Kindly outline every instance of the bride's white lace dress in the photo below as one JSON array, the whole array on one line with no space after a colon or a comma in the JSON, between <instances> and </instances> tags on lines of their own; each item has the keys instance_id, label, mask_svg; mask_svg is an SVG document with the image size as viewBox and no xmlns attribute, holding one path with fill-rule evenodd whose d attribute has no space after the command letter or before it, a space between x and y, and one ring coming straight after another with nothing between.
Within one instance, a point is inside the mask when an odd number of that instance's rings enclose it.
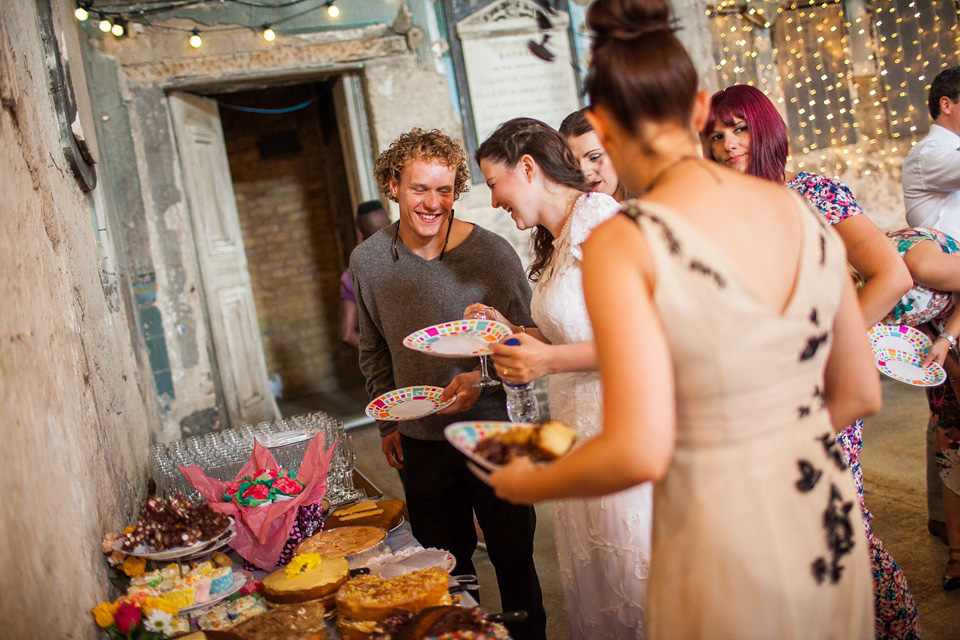
<instances>
[{"instance_id":1,"label":"bride's white lace dress","mask_svg":"<svg viewBox=\"0 0 960 640\"><path fill-rule=\"evenodd\" d=\"M554 502L555 536L570 640L644 638L644 614L651 545L652 485L646 483L628 490L599 498L558 500ZM620 209L613 197L591 192L576 201L572 214L555 243L555 254L542 275L532 298L532 314L537 325L552 344L571 343L593 340L593 333L586 312L580 271L581 245L595 226L613 216ZM597 372L575 372L550 375L548 393L551 417L564 421L576 430L581 442L600 432L602 425L602 386Z\"/></svg>"}]
</instances>

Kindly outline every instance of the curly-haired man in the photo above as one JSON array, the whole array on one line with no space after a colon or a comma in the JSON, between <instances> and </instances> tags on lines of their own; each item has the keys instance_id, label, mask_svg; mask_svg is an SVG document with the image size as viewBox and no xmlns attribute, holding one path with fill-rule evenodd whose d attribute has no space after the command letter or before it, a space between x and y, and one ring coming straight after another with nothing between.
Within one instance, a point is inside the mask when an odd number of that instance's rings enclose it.
<instances>
[{"instance_id":1,"label":"curly-haired man","mask_svg":"<svg viewBox=\"0 0 960 640\"><path fill-rule=\"evenodd\" d=\"M540 586L533 560L533 538L536 520L533 508L503 502L465 467L465 458L444 439L443 428L455 420L506 420L505 399L501 389L480 393L477 357L441 358L403 347L402 339L418 329L462 318L466 306L481 301L530 326L531 291L518 255L504 238L454 217L453 203L468 186L467 157L459 143L440 131L415 129L398 137L375 163L375 174L385 195L399 205L399 220L373 235L354 250L350 260L360 324L360 363L371 398L412 385L443 386L442 399L454 398L454 402L441 412L412 420L379 422L382 448L389 464L400 470L413 533L423 546L447 549L456 557L455 573L476 574L472 559L477 542L473 513L483 530L489 555L496 570L503 610L526 610L527 621L509 625L512 638L545 638L545 617Z\"/></svg>"}]
</instances>

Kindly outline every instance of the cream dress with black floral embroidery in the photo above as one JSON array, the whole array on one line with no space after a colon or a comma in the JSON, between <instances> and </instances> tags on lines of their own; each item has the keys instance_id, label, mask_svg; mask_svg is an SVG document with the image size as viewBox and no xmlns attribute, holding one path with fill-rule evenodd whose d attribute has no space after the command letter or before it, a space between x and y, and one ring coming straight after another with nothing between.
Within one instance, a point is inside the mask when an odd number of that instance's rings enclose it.
<instances>
[{"instance_id":1,"label":"cream dress with black floral embroidery","mask_svg":"<svg viewBox=\"0 0 960 640\"><path fill-rule=\"evenodd\" d=\"M554 503L555 534L569 640L586 640L643 638L647 576L649 571L652 487L645 484L626 491L598 498L561 500ZM553 344L566 344L593 340L593 333L585 308L580 267L582 256L581 245L595 226L615 215L620 205L609 195L590 193L580 197L562 231L554 241L554 254L535 289L531 305L532 316L538 327ZM570 372L550 375L548 392L551 417L564 421L575 429L580 443L599 433L602 423L602 387L597 372Z\"/></svg>"},{"instance_id":2,"label":"cream dress with black floral embroidery","mask_svg":"<svg viewBox=\"0 0 960 640\"><path fill-rule=\"evenodd\" d=\"M653 545L648 599L647 638L669 640L696 638L749 640L827 639L848 640L874 638L872 577L855 486L835 439L824 403L823 375L832 339L832 325L846 276L845 255L839 238L803 200L793 195L802 223L803 242L795 289L783 312L775 311L759 298L724 252L677 213L657 203L624 202L624 213L637 220L651 253L656 276L654 298L669 342L675 373L677 416L677 447L665 477L654 486Z\"/></svg>"}]
</instances>

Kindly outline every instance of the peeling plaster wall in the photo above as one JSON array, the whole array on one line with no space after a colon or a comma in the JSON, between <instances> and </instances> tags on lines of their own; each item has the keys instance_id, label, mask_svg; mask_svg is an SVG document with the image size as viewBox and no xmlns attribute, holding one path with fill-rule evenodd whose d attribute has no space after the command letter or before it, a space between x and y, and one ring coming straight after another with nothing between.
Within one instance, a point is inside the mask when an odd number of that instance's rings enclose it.
<instances>
[{"instance_id":1,"label":"peeling plaster wall","mask_svg":"<svg viewBox=\"0 0 960 640\"><path fill-rule=\"evenodd\" d=\"M188 48L180 35L148 28L121 40L90 33L91 81L97 107L105 116L98 121L103 157L116 170L116 215L122 219L130 264L136 269L134 292L142 337L152 373L161 422L152 435L155 441L166 441L227 426L198 263L167 98L169 90L182 90L213 94L241 88L262 88L272 84L332 77L347 70L362 77L373 138L371 153L378 153L400 133L415 126L440 127L459 138L462 134L449 102L445 77L421 65L405 38L381 24L354 29L288 36L271 47L252 31L205 36L202 52Z\"/></svg>"},{"instance_id":2,"label":"peeling plaster wall","mask_svg":"<svg viewBox=\"0 0 960 640\"><path fill-rule=\"evenodd\" d=\"M4 639L62 638L93 639L99 636L89 609L110 594L100 539L106 531L117 530L132 518L144 486L149 423L125 311L110 309L101 284L91 211L92 201L80 191L61 152L33 2L5 3L0 18L0 156L5 160L0 176L0 423L3 427L0 455L4 462L0 477L0 617Z\"/></svg>"}]
</instances>

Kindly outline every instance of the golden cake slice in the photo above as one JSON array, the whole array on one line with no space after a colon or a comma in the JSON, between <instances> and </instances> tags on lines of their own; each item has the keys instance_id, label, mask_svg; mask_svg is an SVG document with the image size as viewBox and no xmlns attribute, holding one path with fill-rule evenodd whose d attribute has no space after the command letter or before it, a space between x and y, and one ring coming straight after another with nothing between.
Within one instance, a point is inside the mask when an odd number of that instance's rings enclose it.
<instances>
[{"instance_id":1,"label":"golden cake slice","mask_svg":"<svg viewBox=\"0 0 960 640\"><path fill-rule=\"evenodd\" d=\"M387 530L394 529L402 520L405 509L405 503L401 500L381 500L376 502L369 501L369 506L362 510L351 510L347 508L335 509L325 521L325 529L339 528L345 526L373 526Z\"/></svg>"},{"instance_id":2,"label":"golden cake slice","mask_svg":"<svg viewBox=\"0 0 960 640\"><path fill-rule=\"evenodd\" d=\"M352 578L338 590L335 599L338 612L338 628L344 638L361 638L372 632L377 622L383 620L398 610L417 613L428 607L450 603L449 589L449 577L446 571L437 567L430 567L387 579L374 575L362 575Z\"/></svg>"},{"instance_id":3,"label":"golden cake slice","mask_svg":"<svg viewBox=\"0 0 960 640\"><path fill-rule=\"evenodd\" d=\"M550 420L535 426L531 446L535 451L535 457L550 460L558 458L568 452L577 437L574 430L566 424L557 420Z\"/></svg>"},{"instance_id":4,"label":"golden cake slice","mask_svg":"<svg viewBox=\"0 0 960 640\"><path fill-rule=\"evenodd\" d=\"M296 555L289 565L273 572L263 579L263 595L270 603L283 604L299 603L326 598L332 594L349 579L349 570L347 561L342 557L323 557L316 554Z\"/></svg>"},{"instance_id":5,"label":"golden cake slice","mask_svg":"<svg viewBox=\"0 0 960 640\"><path fill-rule=\"evenodd\" d=\"M349 562L363 552L381 551L387 533L384 529L370 526L345 526L321 532L302 541L295 550L296 554L311 553L317 553L324 557L347 557Z\"/></svg>"}]
</instances>

